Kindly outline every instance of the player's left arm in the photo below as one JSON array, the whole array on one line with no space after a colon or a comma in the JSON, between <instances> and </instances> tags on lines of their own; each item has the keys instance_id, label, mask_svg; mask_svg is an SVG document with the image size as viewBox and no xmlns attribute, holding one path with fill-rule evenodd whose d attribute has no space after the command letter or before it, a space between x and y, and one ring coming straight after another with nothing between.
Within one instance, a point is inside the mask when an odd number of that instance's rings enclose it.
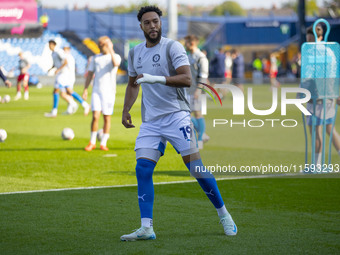
<instances>
[{"instance_id":1,"label":"player's left arm","mask_svg":"<svg viewBox=\"0 0 340 255\"><path fill-rule=\"evenodd\" d=\"M114 52L115 51L111 52L110 51L112 61L113 67L115 67L119 66L121 62L121 58L117 56Z\"/></svg>"},{"instance_id":2,"label":"player's left arm","mask_svg":"<svg viewBox=\"0 0 340 255\"><path fill-rule=\"evenodd\" d=\"M192 77L191 75L190 66L186 65L185 65L177 68L176 71L177 74L178 75L165 77L166 79L166 83L164 84L173 87L190 87L192 80L191 82Z\"/></svg>"},{"instance_id":3,"label":"player's left arm","mask_svg":"<svg viewBox=\"0 0 340 255\"><path fill-rule=\"evenodd\" d=\"M113 44L111 40L108 40L107 42L107 46L109 50L110 53L113 66L114 67L116 67L120 65L121 63L121 59L119 55L115 54L115 52L113 48Z\"/></svg>"},{"instance_id":4,"label":"player's left arm","mask_svg":"<svg viewBox=\"0 0 340 255\"><path fill-rule=\"evenodd\" d=\"M67 64L68 63L66 58L65 58L62 65L55 71L55 74L59 73Z\"/></svg>"},{"instance_id":5,"label":"player's left arm","mask_svg":"<svg viewBox=\"0 0 340 255\"><path fill-rule=\"evenodd\" d=\"M171 64L176 71L176 74L172 76L155 76L147 74L142 74L137 76L136 81L137 84L146 83L152 84L154 83L158 83L173 87L191 87L191 79L192 79L188 57L184 48L179 42L175 41L172 45L169 51L169 55Z\"/></svg>"}]
</instances>

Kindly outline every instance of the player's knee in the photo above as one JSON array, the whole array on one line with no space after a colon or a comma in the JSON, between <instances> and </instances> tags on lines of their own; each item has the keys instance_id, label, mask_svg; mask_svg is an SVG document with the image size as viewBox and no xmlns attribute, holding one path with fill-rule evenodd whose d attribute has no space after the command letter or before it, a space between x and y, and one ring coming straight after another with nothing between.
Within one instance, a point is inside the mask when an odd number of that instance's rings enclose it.
<instances>
[{"instance_id":1,"label":"player's knee","mask_svg":"<svg viewBox=\"0 0 340 255\"><path fill-rule=\"evenodd\" d=\"M336 128L335 130L335 126L334 129L332 124L328 124L326 127L326 131L329 136L333 129L333 135L337 133Z\"/></svg>"},{"instance_id":2,"label":"player's knee","mask_svg":"<svg viewBox=\"0 0 340 255\"><path fill-rule=\"evenodd\" d=\"M99 121L100 116L100 112L94 111L93 114L92 118L94 122L95 121Z\"/></svg>"},{"instance_id":3,"label":"player's knee","mask_svg":"<svg viewBox=\"0 0 340 255\"><path fill-rule=\"evenodd\" d=\"M138 180L147 179L145 180L152 178L153 171L156 165L156 163L150 160L141 158L137 160L136 171L136 175Z\"/></svg>"},{"instance_id":4,"label":"player's knee","mask_svg":"<svg viewBox=\"0 0 340 255\"><path fill-rule=\"evenodd\" d=\"M192 176L198 179L214 178L212 174L210 172L203 164L201 159L197 159L186 163L186 165L187 167Z\"/></svg>"},{"instance_id":5,"label":"player's knee","mask_svg":"<svg viewBox=\"0 0 340 255\"><path fill-rule=\"evenodd\" d=\"M109 124L111 123L111 115L103 115L104 121L104 123Z\"/></svg>"}]
</instances>

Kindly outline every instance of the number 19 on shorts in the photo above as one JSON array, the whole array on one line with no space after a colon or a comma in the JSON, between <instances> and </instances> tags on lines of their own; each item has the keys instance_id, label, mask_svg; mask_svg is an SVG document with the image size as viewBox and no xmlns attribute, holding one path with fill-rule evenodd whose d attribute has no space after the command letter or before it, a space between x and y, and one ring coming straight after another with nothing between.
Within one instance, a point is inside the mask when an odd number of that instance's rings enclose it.
<instances>
[{"instance_id":1,"label":"number 19 on shorts","mask_svg":"<svg viewBox=\"0 0 340 255\"><path fill-rule=\"evenodd\" d=\"M185 140L190 141L191 141L192 134L192 130L190 126L188 125L189 126L185 126L178 129L183 133L183 135Z\"/></svg>"}]
</instances>

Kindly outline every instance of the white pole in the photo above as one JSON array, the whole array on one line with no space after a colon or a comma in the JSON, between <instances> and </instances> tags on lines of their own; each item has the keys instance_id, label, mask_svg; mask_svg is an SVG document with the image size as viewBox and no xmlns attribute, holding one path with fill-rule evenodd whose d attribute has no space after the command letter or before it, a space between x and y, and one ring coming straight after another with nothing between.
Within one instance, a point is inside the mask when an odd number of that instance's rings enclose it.
<instances>
[{"instance_id":1,"label":"white pole","mask_svg":"<svg viewBox=\"0 0 340 255\"><path fill-rule=\"evenodd\" d=\"M177 0L168 0L168 32L167 37L171 39L176 40L177 38L178 28L178 24L177 20L178 16L177 9Z\"/></svg>"}]
</instances>

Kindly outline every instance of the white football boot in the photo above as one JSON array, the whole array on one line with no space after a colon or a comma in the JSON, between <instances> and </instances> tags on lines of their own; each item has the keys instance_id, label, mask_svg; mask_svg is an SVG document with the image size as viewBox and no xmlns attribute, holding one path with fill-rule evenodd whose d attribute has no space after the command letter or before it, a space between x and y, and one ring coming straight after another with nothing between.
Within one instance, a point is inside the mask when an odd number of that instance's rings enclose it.
<instances>
[{"instance_id":1,"label":"white football boot","mask_svg":"<svg viewBox=\"0 0 340 255\"><path fill-rule=\"evenodd\" d=\"M29 98L29 93L30 92L26 91L24 93L24 100L28 100Z\"/></svg>"},{"instance_id":2,"label":"white football boot","mask_svg":"<svg viewBox=\"0 0 340 255\"><path fill-rule=\"evenodd\" d=\"M146 240L152 240L156 239L156 236L154 230L153 232L153 227L145 227L143 226L130 234L124 235L120 237L121 241L129 241Z\"/></svg>"},{"instance_id":3,"label":"white football boot","mask_svg":"<svg viewBox=\"0 0 340 255\"><path fill-rule=\"evenodd\" d=\"M233 236L237 234L237 227L232 218L230 214L228 213L220 218L220 224L222 224L224 229L224 233L229 236Z\"/></svg>"},{"instance_id":4,"label":"white football boot","mask_svg":"<svg viewBox=\"0 0 340 255\"><path fill-rule=\"evenodd\" d=\"M21 92L17 92L16 96L14 97L14 101L16 101L22 98Z\"/></svg>"},{"instance_id":5,"label":"white football boot","mask_svg":"<svg viewBox=\"0 0 340 255\"><path fill-rule=\"evenodd\" d=\"M52 109L52 111L48 113L45 113L44 115L45 117L54 118L57 116L57 109Z\"/></svg>"}]
</instances>

